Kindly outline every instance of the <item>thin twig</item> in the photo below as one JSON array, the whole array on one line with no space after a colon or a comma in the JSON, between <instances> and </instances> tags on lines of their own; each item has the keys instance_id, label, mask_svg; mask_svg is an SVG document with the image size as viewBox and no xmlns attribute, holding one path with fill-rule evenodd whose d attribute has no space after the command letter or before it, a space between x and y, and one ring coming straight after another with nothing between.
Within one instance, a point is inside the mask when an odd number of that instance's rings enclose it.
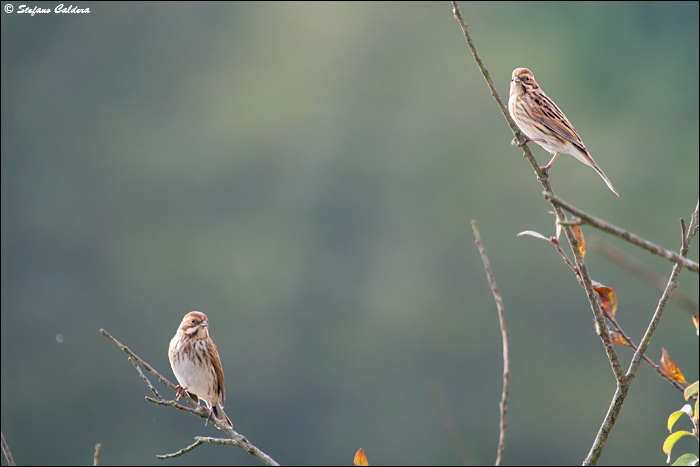
<instances>
[{"instance_id":1,"label":"thin twig","mask_svg":"<svg viewBox=\"0 0 700 467\"><path fill-rule=\"evenodd\" d=\"M454 15L461 27L469 48L483 76L486 81L492 96L496 101L511 130L519 143L523 143L525 139L519 128L510 115L497 90L492 80L488 71L482 61L468 31L468 27L463 20L457 1L452 1ZM538 178L545 188L546 191L552 191L546 176L539 166L526 145L523 145L524 156L531 164Z\"/></svg>"},{"instance_id":2,"label":"thin twig","mask_svg":"<svg viewBox=\"0 0 700 467\"><path fill-rule=\"evenodd\" d=\"M138 364L144 367L148 371L152 373L162 383L171 389L177 391L176 386L158 372L146 362L133 352L125 345L120 342L112 336L105 329L100 329L100 333L118 346L127 355L134 365ZM139 371L141 377L146 381L149 388L158 398L162 398L148 380L143 373Z\"/></svg>"},{"instance_id":3,"label":"thin twig","mask_svg":"<svg viewBox=\"0 0 700 467\"><path fill-rule=\"evenodd\" d=\"M650 358L643 354L641 358L663 378L665 379L677 389L682 393L686 387L665 373L660 366L654 363ZM614 316L607 316L608 320L611 324L625 341L627 346L633 349L637 353L638 347L634 342L624 331L617 321Z\"/></svg>"},{"instance_id":4,"label":"thin twig","mask_svg":"<svg viewBox=\"0 0 700 467\"><path fill-rule=\"evenodd\" d=\"M252 448L256 450L258 449L253 446L242 436L238 439L228 439L208 437L203 437L197 436L195 439L195 443L181 450L174 453L156 456L160 459L165 459L177 457L192 450L201 444L208 443L220 445L227 445L236 446L245 449L253 456L258 458L268 465L280 465L261 452L255 453L250 450ZM267 459L261 459L258 455L261 455Z\"/></svg>"},{"instance_id":5,"label":"thin twig","mask_svg":"<svg viewBox=\"0 0 700 467\"><path fill-rule=\"evenodd\" d=\"M682 265L692 271L698 273L699 271L699 264L689 259L682 257L677 253L659 246L639 236L600 219L590 215L565 201L550 192L545 192L544 197L551 202L563 208L592 226L625 240L668 260Z\"/></svg>"},{"instance_id":6,"label":"thin twig","mask_svg":"<svg viewBox=\"0 0 700 467\"><path fill-rule=\"evenodd\" d=\"M549 241L554 244L556 248L558 253L562 256L563 260L572 270L575 274L581 286L584 287L583 281L580 276L580 273L577 267L573 265L569 259L561 248L560 243L558 238L552 237Z\"/></svg>"},{"instance_id":7,"label":"thin twig","mask_svg":"<svg viewBox=\"0 0 700 467\"><path fill-rule=\"evenodd\" d=\"M476 244L480 253L490 287L496 303L500 327L502 336L503 358L504 363L503 374L503 388L501 401L499 405L500 409L500 431L499 440L495 465L501 465L505 445L507 404L508 404L509 386L510 371L509 366L509 359L508 336L505 320L505 313L501 295L499 291L491 268L490 263L481 239L477 224L473 219L471 223L474 233Z\"/></svg>"},{"instance_id":8,"label":"thin twig","mask_svg":"<svg viewBox=\"0 0 700 467\"><path fill-rule=\"evenodd\" d=\"M148 401L158 405L175 408L181 410L194 414L206 419L208 422L211 418L209 416L210 413L207 408L198 405L196 408L189 407L179 404L175 401L171 400L158 399L147 396L144 398Z\"/></svg>"},{"instance_id":9,"label":"thin twig","mask_svg":"<svg viewBox=\"0 0 700 467\"><path fill-rule=\"evenodd\" d=\"M16 464L11 453L9 446L6 441L4 437L4 433L0 430L0 434L1 444L2 450L10 466L15 466Z\"/></svg>"},{"instance_id":10,"label":"thin twig","mask_svg":"<svg viewBox=\"0 0 700 467\"><path fill-rule=\"evenodd\" d=\"M141 378L145 382L147 386L155 395L158 400L165 400L158 392L138 366L140 365L155 376L159 381L174 391L178 391L176 386L163 376L150 365L129 349L130 348L120 342L112 336L104 329L100 329L101 334L112 341L116 345L127 355L129 360L135 368ZM193 398L185 391L183 391L184 397L192 407L200 407L198 402L195 402Z\"/></svg>"},{"instance_id":11,"label":"thin twig","mask_svg":"<svg viewBox=\"0 0 700 467\"><path fill-rule=\"evenodd\" d=\"M168 459L178 457L192 450L198 446L205 443L199 439L199 437L195 437L196 442L176 452L170 454L160 455L155 456L160 459Z\"/></svg>"},{"instance_id":12,"label":"thin twig","mask_svg":"<svg viewBox=\"0 0 700 467\"><path fill-rule=\"evenodd\" d=\"M665 288L667 282L666 278L654 271L641 261L617 248L605 241L598 239L594 239L588 242L589 246L603 257L617 265L625 271L642 280L662 293ZM699 312L698 302L694 300L691 296L679 289L675 289L669 298L678 304L679 306L690 314L697 317Z\"/></svg>"},{"instance_id":13,"label":"thin twig","mask_svg":"<svg viewBox=\"0 0 700 467\"><path fill-rule=\"evenodd\" d=\"M680 263L676 263L673 269L666 288L659 302L652 319L629 366L628 375L633 374L640 362L641 355L643 355L660 320L671 293L678 285L677 278L682 268ZM695 210L691 217L690 227L687 232L683 229L685 234L682 240L682 246L680 252L680 257L686 257L688 253L693 237L698 233L698 220L700 208L700 201L696 206Z\"/></svg>"},{"instance_id":14,"label":"thin twig","mask_svg":"<svg viewBox=\"0 0 700 467\"><path fill-rule=\"evenodd\" d=\"M677 285L677 279L682 269L681 262L675 262L666 287L658 303L657 307L637 350L632 359L624 378L618 381L615 393L605 417L588 454L584 461L583 465L595 465L600 457L609 433L617 418L630 385L642 358L660 321L671 293ZM682 245L679 256L686 257L693 237L698 231L698 220L700 203L698 203L691 218L690 227L686 230L683 222L681 223L683 235L682 240Z\"/></svg>"},{"instance_id":15,"label":"thin twig","mask_svg":"<svg viewBox=\"0 0 700 467\"><path fill-rule=\"evenodd\" d=\"M102 447L101 443L97 443L95 446L95 450L93 458L93 466L98 466L99 464L100 457L101 453L101 447Z\"/></svg>"}]
</instances>

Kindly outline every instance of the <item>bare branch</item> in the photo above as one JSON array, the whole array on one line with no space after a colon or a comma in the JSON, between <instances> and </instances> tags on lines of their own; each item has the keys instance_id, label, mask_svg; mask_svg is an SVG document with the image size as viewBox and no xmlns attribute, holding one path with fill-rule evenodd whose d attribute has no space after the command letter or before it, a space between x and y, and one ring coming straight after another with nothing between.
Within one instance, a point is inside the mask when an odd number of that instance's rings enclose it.
<instances>
[{"instance_id":1,"label":"bare branch","mask_svg":"<svg viewBox=\"0 0 700 467\"><path fill-rule=\"evenodd\" d=\"M178 457L192 450L198 446L205 443L198 438L200 437L195 437L196 441L192 444L174 453L162 455L155 456L160 459L168 459Z\"/></svg>"},{"instance_id":2,"label":"bare branch","mask_svg":"<svg viewBox=\"0 0 700 467\"><path fill-rule=\"evenodd\" d=\"M122 344L112 336L104 329L100 329L100 333L112 341L125 353L126 353L130 360L146 383L149 388L159 399L163 399L152 385L148 379L137 366L140 365L153 374L162 383L171 389L176 390L176 386L160 374L156 370L130 350L127 346ZM191 402L195 405L194 401Z\"/></svg>"},{"instance_id":3,"label":"bare branch","mask_svg":"<svg viewBox=\"0 0 700 467\"><path fill-rule=\"evenodd\" d=\"M676 263L673 268L670 278L658 304L653 317L640 343L639 348L635 354L630 364L627 374L632 377L639 364L642 355L643 355L660 320L671 293L677 286L677 280L682 268L680 263ZM686 233L683 228L685 234L682 240L682 246L680 252L680 256L684 258L688 255L690 245L694 236L698 231L698 216L700 204L699 202L691 218L690 226Z\"/></svg>"},{"instance_id":4,"label":"bare branch","mask_svg":"<svg viewBox=\"0 0 700 467\"><path fill-rule=\"evenodd\" d=\"M490 90L492 96L496 101L511 130L520 144L525 140L522 133L519 128L514 122L494 85L489 73L482 61L477 51L469 33L468 28L462 18L458 3L452 0L454 15L461 27L469 48ZM552 191L545 174L540 168L526 144L522 146L524 152L524 156L531 164L538 178L545 188L546 191Z\"/></svg>"},{"instance_id":5,"label":"bare branch","mask_svg":"<svg viewBox=\"0 0 700 467\"><path fill-rule=\"evenodd\" d=\"M683 266L694 272L699 273L699 268L698 263L681 256L679 254L661 247L630 232L600 219L590 215L568 203L550 192L545 192L544 197L551 202L563 208L592 226L625 240L651 252Z\"/></svg>"},{"instance_id":6,"label":"bare branch","mask_svg":"<svg viewBox=\"0 0 700 467\"><path fill-rule=\"evenodd\" d=\"M192 450L198 446L207 443L222 445L228 445L240 447L247 450L250 446L245 438L241 437L242 440L205 437L196 436L195 439L195 443L181 450L171 454L161 455L156 456L160 459L165 459L178 457ZM264 462L268 465L280 465L270 458L268 458L270 462Z\"/></svg>"},{"instance_id":7,"label":"bare branch","mask_svg":"<svg viewBox=\"0 0 700 467\"><path fill-rule=\"evenodd\" d=\"M16 464L11 453L9 446L6 441L4 437L4 433L0 430L0 435L2 451L6 458L10 466L15 466Z\"/></svg>"},{"instance_id":8,"label":"bare branch","mask_svg":"<svg viewBox=\"0 0 700 467\"><path fill-rule=\"evenodd\" d=\"M147 396L144 398L148 401L158 405L175 408L181 410L197 415L204 419L209 420L210 418L208 409L202 406L197 405L196 408L187 407L177 403L176 401L172 400L157 399Z\"/></svg>"},{"instance_id":9,"label":"bare branch","mask_svg":"<svg viewBox=\"0 0 700 467\"><path fill-rule=\"evenodd\" d=\"M654 271L641 261L623 251L604 241L599 239L593 239L587 242L591 247L603 257L617 265L625 271L642 280L662 293L667 285L667 278L659 274ZM698 302L694 300L691 296L679 289L675 289L669 298L690 314L697 317L699 312Z\"/></svg>"},{"instance_id":10,"label":"bare branch","mask_svg":"<svg viewBox=\"0 0 700 467\"><path fill-rule=\"evenodd\" d=\"M99 464L100 457L101 453L101 447L102 447L101 443L97 443L95 446L95 450L93 458L93 466L98 466Z\"/></svg>"},{"instance_id":11,"label":"bare branch","mask_svg":"<svg viewBox=\"0 0 700 467\"><path fill-rule=\"evenodd\" d=\"M495 281L495 278L491 269L489 260L481 240L477 224L473 219L471 223L474 232L475 242L479 250L486 273L489 284L496 303L500 327L502 336L503 358L504 363L503 376L503 385L502 396L500 404L500 431L499 440L495 465L501 465L503 452L505 447L506 423L507 405L508 401L510 373L509 366L509 358L508 335L505 320L505 313L501 296Z\"/></svg>"}]
</instances>

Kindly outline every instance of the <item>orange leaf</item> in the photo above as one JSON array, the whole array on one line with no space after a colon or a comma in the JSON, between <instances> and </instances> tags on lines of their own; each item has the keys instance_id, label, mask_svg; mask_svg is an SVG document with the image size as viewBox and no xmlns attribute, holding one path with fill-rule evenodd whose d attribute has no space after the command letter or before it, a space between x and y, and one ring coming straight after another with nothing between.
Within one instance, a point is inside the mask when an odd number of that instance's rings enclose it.
<instances>
[{"instance_id":1,"label":"orange leaf","mask_svg":"<svg viewBox=\"0 0 700 467\"><path fill-rule=\"evenodd\" d=\"M660 361L660 365L665 374L675 380L680 382L685 383L685 379L683 375L679 369L672 360L669 355L665 348L662 348L662 356Z\"/></svg>"},{"instance_id":2,"label":"orange leaf","mask_svg":"<svg viewBox=\"0 0 700 467\"><path fill-rule=\"evenodd\" d=\"M629 345L628 344L627 342L621 334L615 331L613 331L609 333L613 344Z\"/></svg>"},{"instance_id":3,"label":"orange leaf","mask_svg":"<svg viewBox=\"0 0 700 467\"><path fill-rule=\"evenodd\" d=\"M696 329L696 335L698 335L699 331L699 318L695 316L692 316L693 323Z\"/></svg>"},{"instance_id":4,"label":"orange leaf","mask_svg":"<svg viewBox=\"0 0 700 467\"><path fill-rule=\"evenodd\" d=\"M369 464L366 455L363 450L364 449L360 448L355 455L354 460L354 464L357 466L369 466Z\"/></svg>"},{"instance_id":5,"label":"orange leaf","mask_svg":"<svg viewBox=\"0 0 700 467\"><path fill-rule=\"evenodd\" d=\"M581 230L579 225L572 225L571 227L573 232L575 236L578 241L579 249L581 251L582 257L586 258L585 257L586 253L586 244Z\"/></svg>"},{"instance_id":6,"label":"orange leaf","mask_svg":"<svg viewBox=\"0 0 700 467\"><path fill-rule=\"evenodd\" d=\"M595 281L592 282L593 287L599 295L602 307L604 312L610 317L614 317L616 313L618 305L614 289L613 289Z\"/></svg>"}]
</instances>

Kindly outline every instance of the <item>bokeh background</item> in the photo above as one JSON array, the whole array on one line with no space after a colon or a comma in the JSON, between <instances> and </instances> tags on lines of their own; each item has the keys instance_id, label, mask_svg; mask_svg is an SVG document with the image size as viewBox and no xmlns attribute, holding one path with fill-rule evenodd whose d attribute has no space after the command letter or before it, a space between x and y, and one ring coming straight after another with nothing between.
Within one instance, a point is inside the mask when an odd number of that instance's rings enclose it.
<instances>
[{"instance_id":1,"label":"bokeh background","mask_svg":"<svg viewBox=\"0 0 700 467\"><path fill-rule=\"evenodd\" d=\"M512 136L468 50L449 3L294 3L162 4L78 3L91 14L16 14L2 14L2 430L20 464L90 464L95 443L103 443L102 464L260 464L240 449L207 445L180 459L160 461L154 457L189 445L195 435L219 435L198 418L145 402L147 390L119 349L98 333L103 327L173 380L166 348L185 312L205 311L222 356L227 384L226 410L238 431L282 464L350 464L357 448L364 448L372 464L491 464L495 458L502 368L501 341L495 308L469 222L477 220L507 309L512 373L505 464L579 464L587 453L613 394L614 382L583 291L553 248L544 241L515 235L529 229L552 235L555 225L531 167L510 144ZM566 155L553 166L550 181L557 194L587 211L677 252L680 242L679 217L688 219L698 199L698 3L464 3L461 8L476 45L505 101L512 69L529 66L547 93L562 107L621 196L617 199L594 171ZM680 394L643 364L605 448L600 464L662 464L667 415L684 404ZM593 278L617 290L621 324L638 342L661 294L593 250L586 258ZM648 352L657 361L664 346L691 381L698 378L697 340L687 311L671 302ZM586 239L611 243L667 278L672 264L587 227ZM683 271L680 286L697 301L698 275ZM696 449L690 440L677 446L674 455ZM550 155L531 144L538 161L545 164ZM618 348L626 366L631 352ZM54 9L57 3L29 4Z\"/></svg>"}]
</instances>

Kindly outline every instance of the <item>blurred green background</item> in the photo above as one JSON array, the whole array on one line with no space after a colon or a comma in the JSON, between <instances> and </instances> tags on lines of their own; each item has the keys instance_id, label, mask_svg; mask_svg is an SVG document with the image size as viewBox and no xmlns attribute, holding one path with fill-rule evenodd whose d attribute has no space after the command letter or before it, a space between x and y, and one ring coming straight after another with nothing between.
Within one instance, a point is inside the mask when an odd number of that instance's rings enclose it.
<instances>
[{"instance_id":1,"label":"blurred green background","mask_svg":"<svg viewBox=\"0 0 700 467\"><path fill-rule=\"evenodd\" d=\"M237 430L282 464L350 464L357 448L364 448L371 464L492 464L496 452L502 365L500 333L495 309L468 221L477 220L506 308L513 362L505 464L579 464L586 455L612 398L614 382L583 291L551 245L516 233L529 229L552 235L554 221L530 166L510 143L512 136L470 54L449 2L429 3L76 4L91 14L19 14L2 12L2 430L20 464L90 464L95 442L103 444L102 463L171 465L221 463L260 464L240 449L207 445L180 459L160 461L154 457L189 445L196 435L219 436L198 418L145 402L147 390L119 349L98 333L103 327L172 380L166 348L185 312L205 311L222 357L227 383L226 410ZM622 195L616 198L593 170L565 155L552 168L550 182L559 195L583 209L677 252L680 245L679 217L688 219L698 199L698 3L490 3L460 4L475 43L505 101L512 69L526 66L569 117L599 164ZM681 394L642 365L601 459L600 464L663 464L667 416L684 404ZM593 250L586 258L593 278L617 290L620 323L638 342L661 295ZM687 312L671 302L648 353L657 362L663 345L690 381L698 378L697 340ZM586 239L608 241L668 278L672 264L587 227ZM698 300L698 276L683 270L680 287ZM550 154L531 144L539 163L547 163ZM696 449L690 440L677 446L674 455ZM625 366L632 353L619 347ZM697 261L697 239L690 256Z\"/></svg>"}]
</instances>

